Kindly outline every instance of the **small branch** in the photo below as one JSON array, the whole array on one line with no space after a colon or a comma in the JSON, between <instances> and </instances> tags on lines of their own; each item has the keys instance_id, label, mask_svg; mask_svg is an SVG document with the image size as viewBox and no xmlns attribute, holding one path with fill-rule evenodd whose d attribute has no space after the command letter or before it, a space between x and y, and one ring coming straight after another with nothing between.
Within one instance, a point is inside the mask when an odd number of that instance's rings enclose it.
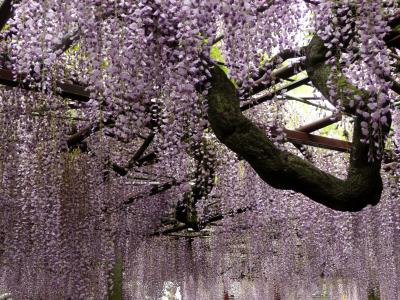
<instances>
[{"instance_id":1,"label":"small branch","mask_svg":"<svg viewBox=\"0 0 400 300\"><path fill-rule=\"evenodd\" d=\"M248 211L250 211L255 208L256 205L248 205L248 206L241 208L228 211L230 212L217 214L216 215L209 217L201 221L201 225L204 226L205 226L211 223L219 221L227 217L232 217L236 215L244 213Z\"/></svg>"},{"instance_id":2,"label":"small branch","mask_svg":"<svg viewBox=\"0 0 400 300\"><path fill-rule=\"evenodd\" d=\"M89 101L90 93L85 90L85 87L79 85L75 85L64 83L57 82L56 85L57 86L56 91L57 94L65 98L85 102ZM26 75L22 74L18 74L15 79L14 75L11 70L5 69L0 69L0 84L6 85L6 86L23 88L23 89L36 91L40 92L38 89L32 86L32 82L26 80Z\"/></svg>"},{"instance_id":3,"label":"small branch","mask_svg":"<svg viewBox=\"0 0 400 300\"><path fill-rule=\"evenodd\" d=\"M222 35L221 35L217 37L212 41L211 45L215 45L221 41L224 37L223 33Z\"/></svg>"},{"instance_id":4,"label":"small branch","mask_svg":"<svg viewBox=\"0 0 400 300\"><path fill-rule=\"evenodd\" d=\"M292 63L290 64L282 67L273 71L272 71L270 75L272 80L277 79L287 80L289 78L295 75L296 73L296 69L299 65L299 63ZM253 95L258 93L269 88L271 88L271 82L267 83L264 82L264 78L267 74L264 74L255 81L254 85L251 90L244 92L245 95Z\"/></svg>"},{"instance_id":5,"label":"small branch","mask_svg":"<svg viewBox=\"0 0 400 300\"><path fill-rule=\"evenodd\" d=\"M400 95L400 83L398 83L395 79L390 76L386 77L385 76L385 80L386 80L391 83L391 90Z\"/></svg>"},{"instance_id":6,"label":"small branch","mask_svg":"<svg viewBox=\"0 0 400 300\"><path fill-rule=\"evenodd\" d=\"M305 2L312 5L317 6L320 4L319 2L310 0L302 0Z\"/></svg>"},{"instance_id":7,"label":"small branch","mask_svg":"<svg viewBox=\"0 0 400 300\"><path fill-rule=\"evenodd\" d=\"M287 49L276 55L268 62L270 70L273 70L270 74L271 79L279 78L282 79L286 79L296 74L295 70L300 64L299 62L293 63L274 70L277 66L288 59L302 56L302 50L297 50ZM267 80L268 73L264 65L259 71L252 79L254 82L250 89L244 91L243 94L245 96L253 95L266 89L271 87L271 82L265 83L266 78Z\"/></svg>"},{"instance_id":8,"label":"small branch","mask_svg":"<svg viewBox=\"0 0 400 300\"><path fill-rule=\"evenodd\" d=\"M130 169L134 166L135 166L138 160L139 160L150 145L154 139L155 135L155 133L153 132L149 134L149 135L144 141L141 146L136 152L133 156L129 161L126 167L126 169Z\"/></svg>"},{"instance_id":9,"label":"small branch","mask_svg":"<svg viewBox=\"0 0 400 300\"><path fill-rule=\"evenodd\" d=\"M65 52L66 51L78 40L81 33L80 29L79 28L77 29L71 33L67 33L62 39L58 45L57 43L52 51L60 54Z\"/></svg>"},{"instance_id":10,"label":"small branch","mask_svg":"<svg viewBox=\"0 0 400 300\"><path fill-rule=\"evenodd\" d=\"M149 236L157 236L164 235L168 235L172 233L179 232L183 230L188 228L188 225L184 224L185 223L180 223L180 224L173 226L170 228L166 229L162 231L159 231L155 232Z\"/></svg>"},{"instance_id":11,"label":"small branch","mask_svg":"<svg viewBox=\"0 0 400 300\"><path fill-rule=\"evenodd\" d=\"M275 1L274 0L270 0L269 2L257 8L257 13L261 13L260 14L264 12L268 9L273 5Z\"/></svg>"},{"instance_id":12,"label":"small branch","mask_svg":"<svg viewBox=\"0 0 400 300\"><path fill-rule=\"evenodd\" d=\"M342 119L342 118L341 114L336 114L316 121L300 127L295 130L300 131L307 133L310 133L318 130L328 126L332 124L336 123Z\"/></svg>"},{"instance_id":13,"label":"small branch","mask_svg":"<svg viewBox=\"0 0 400 300\"><path fill-rule=\"evenodd\" d=\"M327 107L313 103L304 98L295 97L287 94L285 94L284 97L289 100L293 100L296 101L312 106L325 110L332 111L332 110Z\"/></svg>"},{"instance_id":14,"label":"small branch","mask_svg":"<svg viewBox=\"0 0 400 300\"><path fill-rule=\"evenodd\" d=\"M94 133L99 131L102 127L106 126L110 126L114 124L114 119L110 119L105 122L103 122L97 121L90 125L82 129L78 132L74 134L67 139L67 145L69 149L70 149L76 146L81 143L88 137Z\"/></svg>"},{"instance_id":15,"label":"small branch","mask_svg":"<svg viewBox=\"0 0 400 300\"><path fill-rule=\"evenodd\" d=\"M94 132L96 132L100 129L99 122L96 122L82 129L78 132L69 137L67 141L68 148L70 148L70 149L82 142Z\"/></svg>"},{"instance_id":16,"label":"small branch","mask_svg":"<svg viewBox=\"0 0 400 300\"><path fill-rule=\"evenodd\" d=\"M263 103L266 101L273 99L275 96L281 92L285 91L286 92L292 90L305 84L309 82L311 80L307 77L300 79L285 85L279 88L272 92L269 92L262 96L248 102L240 107L240 110L243 111L247 110L253 107Z\"/></svg>"},{"instance_id":17,"label":"small branch","mask_svg":"<svg viewBox=\"0 0 400 300\"><path fill-rule=\"evenodd\" d=\"M230 211L224 214L220 213L210 217L208 217L200 221L199 228L191 234L173 235L174 236L178 236L186 237L184 236L197 237L201 237L208 235L205 233L201 233L201 230L208 225L212 225L212 223L219 221L227 217L232 217L236 215L241 214L245 212L250 211L256 206L254 205L248 205L248 206ZM179 223L166 229L155 232L150 236L171 235L174 233L180 232L186 229L191 228L188 224L183 223Z\"/></svg>"},{"instance_id":18,"label":"small branch","mask_svg":"<svg viewBox=\"0 0 400 300\"><path fill-rule=\"evenodd\" d=\"M173 181L165 183L161 185L157 185L150 189L150 192L146 192L139 195L135 195L135 196L129 198L123 202L124 207L129 205L142 198L147 197L153 196L160 193L164 192L183 183L183 181L179 182L178 183L175 179Z\"/></svg>"},{"instance_id":19,"label":"small branch","mask_svg":"<svg viewBox=\"0 0 400 300\"><path fill-rule=\"evenodd\" d=\"M131 169L135 166L139 166L143 164L146 159L147 162L150 159L154 159L155 157L155 153L153 152L149 154L145 160L144 159L141 157L150 145L154 138L155 134L153 131L144 141L140 147L135 153L129 161L125 167L119 166L118 164L114 163L112 164L112 168L115 172L121 176L126 176L130 169Z\"/></svg>"},{"instance_id":20,"label":"small branch","mask_svg":"<svg viewBox=\"0 0 400 300\"><path fill-rule=\"evenodd\" d=\"M157 157L155 152L150 152L150 153L140 158L136 161L136 166L140 166L139 167L148 163L153 162L155 161Z\"/></svg>"}]
</instances>

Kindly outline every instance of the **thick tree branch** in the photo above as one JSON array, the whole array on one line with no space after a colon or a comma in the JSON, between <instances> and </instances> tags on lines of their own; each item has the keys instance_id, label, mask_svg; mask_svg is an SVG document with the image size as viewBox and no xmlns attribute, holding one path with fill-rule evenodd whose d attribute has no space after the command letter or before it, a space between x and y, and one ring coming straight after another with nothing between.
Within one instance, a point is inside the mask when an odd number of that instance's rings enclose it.
<instances>
[{"instance_id":1,"label":"thick tree branch","mask_svg":"<svg viewBox=\"0 0 400 300\"><path fill-rule=\"evenodd\" d=\"M214 163L214 155L209 150L207 146L207 141L204 140L200 142L196 142L193 146L192 155L195 160L195 171L191 176L193 181L193 185L190 192L185 193L182 200L178 202L175 211L176 211L175 216L177 220L188 225L192 229L199 230L199 223L196 206L197 203L208 196L214 185L214 177L215 171L213 161Z\"/></svg>"},{"instance_id":2,"label":"thick tree branch","mask_svg":"<svg viewBox=\"0 0 400 300\"><path fill-rule=\"evenodd\" d=\"M167 182L161 185L154 185L149 191L129 198L123 202L124 207L133 203L139 199L141 199L145 197L149 197L166 191L172 188L181 184L183 183L181 182L177 182L175 179L170 182Z\"/></svg>"},{"instance_id":3,"label":"thick tree branch","mask_svg":"<svg viewBox=\"0 0 400 300\"><path fill-rule=\"evenodd\" d=\"M110 118L105 122L103 122L97 121L85 127L76 133L70 136L67 140L67 145L69 149L71 149L83 142L84 140L94 133L99 131L102 127L107 126L111 126L115 121L111 118Z\"/></svg>"},{"instance_id":4,"label":"thick tree branch","mask_svg":"<svg viewBox=\"0 0 400 300\"><path fill-rule=\"evenodd\" d=\"M259 128L243 115L240 108L236 90L234 86L219 67L215 66L211 70L211 87L208 92L209 120L212 128L218 139L233 151L246 160L266 183L277 189L289 189L303 194L311 199L328 207L340 211L358 211L370 204L374 205L379 202L382 190L382 181L380 175L380 161L368 162L368 148L360 142L361 131L360 120L356 120L353 141L354 149L352 153L347 180L339 179L319 169L310 163L288 152L279 150L267 136L264 131Z\"/></svg>"},{"instance_id":5,"label":"thick tree branch","mask_svg":"<svg viewBox=\"0 0 400 300\"><path fill-rule=\"evenodd\" d=\"M144 141L140 147L135 153L129 161L125 167L120 166L114 163L112 165L112 169L121 176L124 176L128 174L129 170L136 166L140 165L140 158L141 160L144 153L148 148L152 142L154 138L155 134L154 132L151 132L147 138ZM154 158L155 160L155 156L154 152L150 152L154 154Z\"/></svg>"},{"instance_id":6,"label":"thick tree branch","mask_svg":"<svg viewBox=\"0 0 400 300\"><path fill-rule=\"evenodd\" d=\"M306 50L306 70L309 77L316 89L318 89L327 100L332 102L330 95L329 96L330 89L327 83L332 73L332 66L325 63L328 50L325 46L323 41L318 36L314 36ZM341 95L340 100L345 112L351 115L354 115L356 110L356 105L349 105L356 95L360 96L363 98L368 98L369 94L366 92L361 90L349 83L344 75L340 74L339 73L335 83L337 86L338 94ZM334 102L331 104L335 105L339 103ZM351 94L347 93L347 90L351 91Z\"/></svg>"},{"instance_id":7,"label":"thick tree branch","mask_svg":"<svg viewBox=\"0 0 400 300\"><path fill-rule=\"evenodd\" d=\"M11 0L4 0L1 5L0 8L0 29L4 29L3 28L11 17L14 15L14 8L12 4L13 1ZM17 3L19 1L14 1L14 3Z\"/></svg>"}]
</instances>

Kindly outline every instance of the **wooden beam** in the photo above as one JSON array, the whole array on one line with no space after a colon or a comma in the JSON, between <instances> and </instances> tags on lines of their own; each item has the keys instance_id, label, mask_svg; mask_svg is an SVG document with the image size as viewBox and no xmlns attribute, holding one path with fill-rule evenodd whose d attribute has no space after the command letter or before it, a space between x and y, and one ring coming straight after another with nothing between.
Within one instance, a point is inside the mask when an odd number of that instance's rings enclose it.
<instances>
[{"instance_id":1,"label":"wooden beam","mask_svg":"<svg viewBox=\"0 0 400 300\"><path fill-rule=\"evenodd\" d=\"M333 115L302 126L296 129L298 131L309 133L316 131L330 125L335 123L341 120L342 118L341 114L336 114L338 115Z\"/></svg>"},{"instance_id":2,"label":"wooden beam","mask_svg":"<svg viewBox=\"0 0 400 300\"><path fill-rule=\"evenodd\" d=\"M90 97L90 92L86 91L86 88L83 86L74 84L60 83L58 81L57 85L57 89L61 89L56 93L65 98L67 98L72 100L76 100L80 101L85 102L89 101Z\"/></svg>"},{"instance_id":3,"label":"wooden beam","mask_svg":"<svg viewBox=\"0 0 400 300\"><path fill-rule=\"evenodd\" d=\"M90 97L90 93L84 89L85 87L78 85L63 83L57 83L57 89L56 93L61 96L69 99L78 101L87 102ZM13 87L18 87L23 88L29 90L37 91L32 82L25 80L25 76L20 74L15 77L11 71L7 69L0 69L0 84Z\"/></svg>"},{"instance_id":4,"label":"wooden beam","mask_svg":"<svg viewBox=\"0 0 400 300\"><path fill-rule=\"evenodd\" d=\"M294 143L298 143L316 147L343 152L350 152L352 148L352 143L346 141L329 138L311 134L309 133L294 130L284 129L283 131L286 135L288 141Z\"/></svg>"}]
</instances>

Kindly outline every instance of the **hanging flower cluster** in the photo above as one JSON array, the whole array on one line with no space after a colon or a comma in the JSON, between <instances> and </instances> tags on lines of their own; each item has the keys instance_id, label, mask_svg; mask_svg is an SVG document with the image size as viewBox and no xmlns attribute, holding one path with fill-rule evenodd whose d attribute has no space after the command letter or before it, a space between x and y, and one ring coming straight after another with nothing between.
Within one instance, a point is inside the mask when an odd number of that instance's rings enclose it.
<instances>
[{"instance_id":1,"label":"hanging flower cluster","mask_svg":"<svg viewBox=\"0 0 400 300\"><path fill-rule=\"evenodd\" d=\"M317 32L324 41L328 51L326 55L326 63L332 66L332 72L328 84L330 88L329 95L330 101L340 106L341 98L354 94L355 90L352 84L365 92L355 95L354 100L348 104L351 108L355 107L357 114L364 120L361 125L365 143L370 145L370 159L380 158L384 147L383 142L385 138L384 128L389 125L390 97L390 78L391 70L389 54L384 38L390 30L388 26L387 6L393 7L394 3L390 4L377 1L326 1L318 8L317 19ZM320 13L327 10L328 14Z\"/></svg>"}]
</instances>

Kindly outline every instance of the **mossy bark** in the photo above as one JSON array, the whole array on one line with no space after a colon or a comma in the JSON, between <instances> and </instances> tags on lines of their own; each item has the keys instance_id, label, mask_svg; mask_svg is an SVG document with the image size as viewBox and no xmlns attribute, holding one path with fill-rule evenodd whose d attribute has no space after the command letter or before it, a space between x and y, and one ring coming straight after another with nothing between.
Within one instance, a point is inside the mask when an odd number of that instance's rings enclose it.
<instances>
[{"instance_id":1,"label":"mossy bark","mask_svg":"<svg viewBox=\"0 0 400 300\"><path fill-rule=\"evenodd\" d=\"M115 260L113 270L113 285L108 297L108 300L122 300L123 298L123 259L121 255L118 255Z\"/></svg>"}]
</instances>

